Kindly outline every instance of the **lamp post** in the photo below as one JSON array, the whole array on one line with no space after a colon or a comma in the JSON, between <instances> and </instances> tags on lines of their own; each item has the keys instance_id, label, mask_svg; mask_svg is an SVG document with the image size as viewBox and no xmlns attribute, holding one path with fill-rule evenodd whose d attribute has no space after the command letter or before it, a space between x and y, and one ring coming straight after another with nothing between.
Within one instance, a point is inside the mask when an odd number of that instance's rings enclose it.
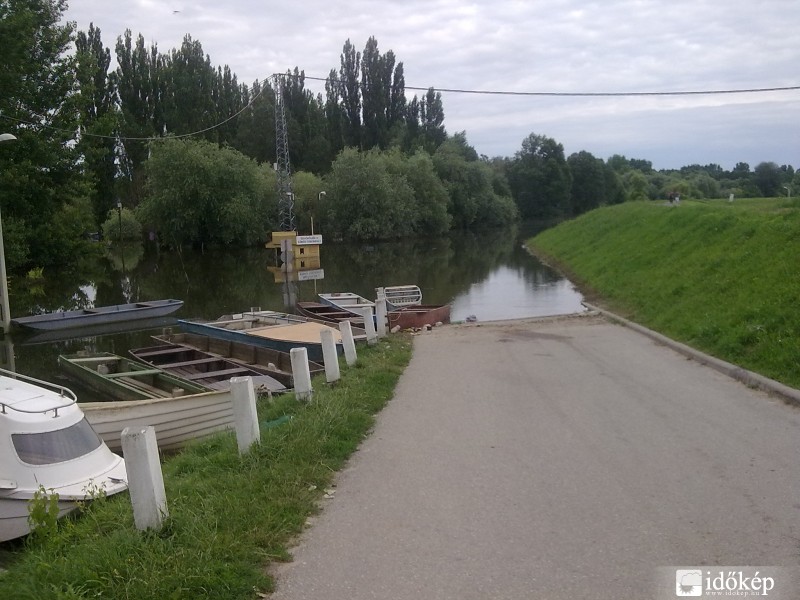
<instances>
[{"instance_id":1,"label":"lamp post","mask_svg":"<svg viewBox=\"0 0 800 600\"><path fill-rule=\"evenodd\" d=\"M121 217L122 205L121 201L118 201L117 204L118 215L119 229L119 239L120 245L122 242L122 222Z\"/></svg>"},{"instance_id":2,"label":"lamp post","mask_svg":"<svg viewBox=\"0 0 800 600\"><path fill-rule=\"evenodd\" d=\"M318 206L318 205L321 201L321 197L326 195L326 191L320 191L318 194L318 202L316 207L315 205L315 210ZM315 235L314 234L313 215L312 213L311 220L311 235Z\"/></svg>"},{"instance_id":3,"label":"lamp post","mask_svg":"<svg viewBox=\"0 0 800 600\"><path fill-rule=\"evenodd\" d=\"M0 277L2 289L2 326L4 335L10 330L10 312L8 296L8 287L5 260L4 246L2 232L2 219L0 215ZM0 142L16 140L17 139L13 134L4 133L0 135Z\"/></svg>"},{"instance_id":4,"label":"lamp post","mask_svg":"<svg viewBox=\"0 0 800 600\"><path fill-rule=\"evenodd\" d=\"M783 186L787 191L787 198L791 198L791 187L789 186Z\"/></svg>"}]
</instances>

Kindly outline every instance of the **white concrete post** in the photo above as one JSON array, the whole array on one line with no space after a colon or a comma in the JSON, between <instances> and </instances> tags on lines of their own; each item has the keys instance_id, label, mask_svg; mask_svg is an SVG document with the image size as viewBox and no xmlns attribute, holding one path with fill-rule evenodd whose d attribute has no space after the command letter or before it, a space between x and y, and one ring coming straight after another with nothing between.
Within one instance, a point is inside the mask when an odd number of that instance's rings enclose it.
<instances>
[{"instance_id":1,"label":"white concrete post","mask_svg":"<svg viewBox=\"0 0 800 600\"><path fill-rule=\"evenodd\" d=\"M352 330L352 326L350 321L346 320L339 323L339 328L341 333L345 357L347 365L350 366L354 365L357 361L357 355Z\"/></svg>"},{"instance_id":2,"label":"white concrete post","mask_svg":"<svg viewBox=\"0 0 800 600\"><path fill-rule=\"evenodd\" d=\"M260 431L258 421L256 405L256 396L251 376L235 377L230 380L231 385L230 390L238 448L240 454L245 454L253 444L260 443Z\"/></svg>"},{"instance_id":3,"label":"white concrete post","mask_svg":"<svg viewBox=\"0 0 800 600\"><path fill-rule=\"evenodd\" d=\"M361 311L363 315L364 325L366 333L367 342L369 345L373 345L377 343L377 336L373 314L372 307L362 307Z\"/></svg>"},{"instance_id":4,"label":"white concrete post","mask_svg":"<svg viewBox=\"0 0 800 600\"><path fill-rule=\"evenodd\" d=\"M121 444L127 473L128 487L134 515L135 526L139 530L154 529L159 530L168 514L163 477L160 465L157 442L154 426L144 427L125 427L121 434Z\"/></svg>"},{"instance_id":5,"label":"white concrete post","mask_svg":"<svg viewBox=\"0 0 800 600\"><path fill-rule=\"evenodd\" d=\"M322 345L324 363L326 374L326 382L331 383L340 379L340 371L336 345L336 341L334 337L334 330L331 328L323 328L320 333Z\"/></svg>"},{"instance_id":6,"label":"white concrete post","mask_svg":"<svg viewBox=\"0 0 800 600\"><path fill-rule=\"evenodd\" d=\"M311 399L313 391L312 389L310 371L307 354L307 349L304 347L296 347L290 349L290 354L294 384L296 398L301 401L307 401Z\"/></svg>"},{"instance_id":7,"label":"white concrete post","mask_svg":"<svg viewBox=\"0 0 800 600\"><path fill-rule=\"evenodd\" d=\"M386 337L387 333L387 308L385 296L380 292L375 302L376 312L376 320L377 336L380 338Z\"/></svg>"}]
</instances>

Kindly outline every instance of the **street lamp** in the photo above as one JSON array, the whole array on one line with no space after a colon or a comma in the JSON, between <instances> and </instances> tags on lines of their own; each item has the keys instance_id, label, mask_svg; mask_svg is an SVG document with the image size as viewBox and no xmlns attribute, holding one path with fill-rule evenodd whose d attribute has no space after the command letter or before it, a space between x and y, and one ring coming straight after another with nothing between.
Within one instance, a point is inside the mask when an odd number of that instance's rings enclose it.
<instances>
[{"instance_id":1,"label":"street lamp","mask_svg":"<svg viewBox=\"0 0 800 600\"><path fill-rule=\"evenodd\" d=\"M318 201L317 206L321 201L321 197L326 195L326 191L320 191L318 194ZM311 216L311 235L315 235L314 234L313 213Z\"/></svg>"},{"instance_id":2,"label":"street lamp","mask_svg":"<svg viewBox=\"0 0 800 600\"><path fill-rule=\"evenodd\" d=\"M10 330L10 310L8 296L8 287L6 271L4 247L2 232L2 220L0 215L0 277L2 289L2 316L3 320L2 325L4 335ZM13 135L8 133L0 134L0 142L16 140L17 138Z\"/></svg>"},{"instance_id":3,"label":"street lamp","mask_svg":"<svg viewBox=\"0 0 800 600\"><path fill-rule=\"evenodd\" d=\"M787 191L787 198L790 198L791 196L791 187L789 186L783 186Z\"/></svg>"}]
</instances>

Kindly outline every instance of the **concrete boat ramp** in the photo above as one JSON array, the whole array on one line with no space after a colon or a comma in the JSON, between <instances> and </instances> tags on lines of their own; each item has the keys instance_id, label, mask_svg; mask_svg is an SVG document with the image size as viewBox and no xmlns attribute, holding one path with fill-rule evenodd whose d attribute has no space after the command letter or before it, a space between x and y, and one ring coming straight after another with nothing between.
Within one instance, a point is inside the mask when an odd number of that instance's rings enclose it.
<instances>
[{"instance_id":1,"label":"concrete boat ramp","mask_svg":"<svg viewBox=\"0 0 800 600\"><path fill-rule=\"evenodd\" d=\"M800 409L779 398L751 388L644 335L597 315L447 326L416 337L413 358L372 433L339 476L335 494L293 551L294 562L276 566L276 600L412 600L676 598L675 569L695 565L706 570L729 565L784 567L769 598L797 598L800 545Z\"/></svg>"}]
</instances>

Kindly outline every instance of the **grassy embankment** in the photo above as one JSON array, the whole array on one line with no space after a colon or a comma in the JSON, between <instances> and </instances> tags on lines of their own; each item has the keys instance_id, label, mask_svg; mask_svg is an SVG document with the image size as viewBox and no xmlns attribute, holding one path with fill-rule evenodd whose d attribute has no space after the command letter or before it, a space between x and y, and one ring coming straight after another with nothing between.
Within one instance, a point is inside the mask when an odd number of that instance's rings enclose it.
<instances>
[{"instance_id":1,"label":"grassy embankment","mask_svg":"<svg viewBox=\"0 0 800 600\"><path fill-rule=\"evenodd\" d=\"M387 403L412 353L408 335L393 335L373 347L358 346L359 362L355 367L342 367L342 380L329 387L322 376L314 379L314 400L308 405L299 404L292 393L276 398L271 404L260 398L261 444L240 458L233 433L224 433L192 446L162 463L170 517L161 531L141 533L135 529L128 493L96 501L77 519L61 519L57 532L48 538L34 535L16 550L4 551L2 559L8 571L0 576L0 598L44 600L49 598L180 599L252 599L271 589L272 581L265 571L270 562L288 560L288 546L314 512L334 474L356 448L373 424L373 415Z\"/></svg>"},{"instance_id":2,"label":"grassy embankment","mask_svg":"<svg viewBox=\"0 0 800 600\"><path fill-rule=\"evenodd\" d=\"M598 209L544 232L527 243L540 256L562 269L584 291L588 300L697 349L794 387L800 387L800 205L796 200L756 199L731 202L682 202L674 207L664 203L631 203Z\"/></svg>"}]
</instances>

